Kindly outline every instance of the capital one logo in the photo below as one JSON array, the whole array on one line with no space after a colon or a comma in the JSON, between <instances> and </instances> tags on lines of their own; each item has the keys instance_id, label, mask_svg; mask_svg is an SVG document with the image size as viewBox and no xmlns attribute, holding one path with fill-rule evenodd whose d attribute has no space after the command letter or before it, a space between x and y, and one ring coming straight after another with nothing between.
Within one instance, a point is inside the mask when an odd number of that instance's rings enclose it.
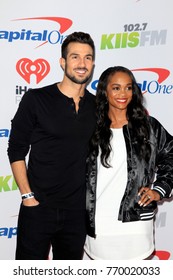
<instances>
[{"instance_id":1,"label":"capital one logo","mask_svg":"<svg viewBox=\"0 0 173 280\"><path fill-rule=\"evenodd\" d=\"M53 30L48 30L50 29L45 28L42 30L33 30L32 28L26 29L27 28L23 28L20 30L14 30L16 31L10 30L0 30L0 40L6 40L10 43L16 42L20 40L21 41L39 42L39 44L36 48L40 47L49 42L51 44L58 44L56 43L62 44L63 41L66 36L67 35L61 35L70 28L72 24L73 23L71 19L67 18L59 17L34 17L32 18L22 18L14 19L13 21L43 21L49 21L55 23L60 27L58 28L53 28Z\"/></svg>"},{"instance_id":2,"label":"capital one logo","mask_svg":"<svg viewBox=\"0 0 173 280\"><path fill-rule=\"evenodd\" d=\"M138 69L134 69L131 71L147 71L155 73L158 75L158 83L162 83L163 81L167 79L167 78L170 74L170 71L168 69L160 68L140 68Z\"/></svg>"},{"instance_id":3,"label":"capital one logo","mask_svg":"<svg viewBox=\"0 0 173 280\"><path fill-rule=\"evenodd\" d=\"M161 93L161 92L169 94L172 92L173 86L171 85L163 85L162 83L169 77L170 73L171 72L167 69L163 68L137 68L139 69L134 69L131 71L136 72L149 72L153 73L157 75L157 79L154 79L150 81L146 80L145 79L142 83L138 83L139 87L140 86L143 93L143 94L147 92L151 93L152 94L157 93L155 92Z\"/></svg>"},{"instance_id":4,"label":"capital one logo","mask_svg":"<svg viewBox=\"0 0 173 280\"><path fill-rule=\"evenodd\" d=\"M16 69L20 76L29 84L30 82L31 75L33 75L33 73L36 77L36 81L37 85L41 80L43 80L50 70L50 66L48 62L44 59L40 58L33 61L27 58L23 58L19 60L16 65Z\"/></svg>"},{"instance_id":5,"label":"capital one logo","mask_svg":"<svg viewBox=\"0 0 173 280\"><path fill-rule=\"evenodd\" d=\"M163 68L139 68L137 69L133 69L130 71L135 72L142 72L142 79L144 79L140 84L138 81L138 85L139 85L141 89L143 94L147 92L151 94L160 93L168 94L172 93L173 89L173 85L168 84L168 85L162 83L169 77L170 73L171 72L167 69ZM144 78L143 77L145 73L146 72L156 75L156 79L155 77L151 80ZM96 91L99 80L96 80L91 83L91 88Z\"/></svg>"}]
</instances>

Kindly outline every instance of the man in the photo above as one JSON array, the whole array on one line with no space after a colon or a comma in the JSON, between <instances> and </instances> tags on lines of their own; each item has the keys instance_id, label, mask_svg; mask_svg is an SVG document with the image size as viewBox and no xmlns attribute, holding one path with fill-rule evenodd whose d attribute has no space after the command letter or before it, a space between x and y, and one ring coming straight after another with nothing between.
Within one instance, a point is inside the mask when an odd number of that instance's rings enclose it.
<instances>
[{"instance_id":1,"label":"man","mask_svg":"<svg viewBox=\"0 0 173 280\"><path fill-rule=\"evenodd\" d=\"M78 260L82 258L84 244L86 235L85 214L85 165L88 148L88 144L94 130L95 124L95 97L86 90L86 86L92 75L94 66L95 52L94 42L89 34L81 32L74 32L65 39L62 45L60 63L61 67L64 72L64 76L61 82L41 88L30 90L23 96L18 109L12 121L11 135L9 141L8 154L13 174L20 191L22 199L18 221L18 229L16 255L17 260L35 259L43 260L48 258L50 246L52 246L53 259L66 260ZM28 167L26 164L26 157L29 151Z\"/></svg>"}]
</instances>

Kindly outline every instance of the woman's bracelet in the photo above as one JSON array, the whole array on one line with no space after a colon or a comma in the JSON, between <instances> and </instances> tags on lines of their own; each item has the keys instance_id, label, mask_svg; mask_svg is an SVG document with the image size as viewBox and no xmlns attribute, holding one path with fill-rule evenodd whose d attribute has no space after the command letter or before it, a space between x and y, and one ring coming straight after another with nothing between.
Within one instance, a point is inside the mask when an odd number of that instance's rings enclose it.
<instances>
[{"instance_id":1,"label":"woman's bracelet","mask_svg":"<svg viewBox=\"0 0 173 280\"><path fill-rule=\"evenodd\" d=\"M22 199L22 200L29 199L34 197L34 193L32 192L24 194L21 195Z\"/></svg>"}]
</instances>

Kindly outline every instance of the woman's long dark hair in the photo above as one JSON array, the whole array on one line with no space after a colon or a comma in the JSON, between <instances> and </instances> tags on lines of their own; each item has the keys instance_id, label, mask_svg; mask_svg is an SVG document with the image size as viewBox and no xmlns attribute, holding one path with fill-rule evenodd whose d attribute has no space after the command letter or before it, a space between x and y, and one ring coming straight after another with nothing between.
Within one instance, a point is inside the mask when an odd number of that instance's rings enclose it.
<instances>
[{"instance_id":1,"label":"woman's long dark hair","mask_svg":"<svg viewBox=\"0 0 173 280\"><path fill-rule=\"evenodd\" d=\"M106 95L107 86L110 79L114 74L118 72L122 72L128 74L132 81L132 90L133 92L131 101L128 105L127 110L127 114L128 126L132 134L132 136L134 147L138 155L146 160L148 160L150 153L150 148L146 141L149 139L149 125L147 119L147 112L143 104L143 95L132 72L128 69L124 67L120 66L115 66L107 69L102 73L99 79L96 95L96 119L97 117L96 129L91 141L91 152L98 156L99 146L101 150L101 161L102 165L106 167L110 167L108 160L110 155L111 149L110 141L112 136L112 133L110 127L111 121L108 115L109 107L108 101Z\"/></svg>"}]
</instances>

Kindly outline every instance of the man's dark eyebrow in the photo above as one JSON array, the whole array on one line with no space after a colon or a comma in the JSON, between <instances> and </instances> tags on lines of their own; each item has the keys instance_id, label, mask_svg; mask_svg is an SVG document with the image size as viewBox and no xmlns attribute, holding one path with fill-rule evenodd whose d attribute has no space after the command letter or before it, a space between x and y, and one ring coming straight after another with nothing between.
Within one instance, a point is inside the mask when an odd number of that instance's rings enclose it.
<instances>
[{"instance_id":1,"label":"man's dark eyebrow","mask_svg":"<svg viewBox=\"0 0 173 280\"><path fill-rule=\"evenodd\" d=\"M70 56L75 55L80 55L77 53L71 53ZM89 56L93 57L93 54L87 54L84 56Z\"/></svg>"}]
</instances>

